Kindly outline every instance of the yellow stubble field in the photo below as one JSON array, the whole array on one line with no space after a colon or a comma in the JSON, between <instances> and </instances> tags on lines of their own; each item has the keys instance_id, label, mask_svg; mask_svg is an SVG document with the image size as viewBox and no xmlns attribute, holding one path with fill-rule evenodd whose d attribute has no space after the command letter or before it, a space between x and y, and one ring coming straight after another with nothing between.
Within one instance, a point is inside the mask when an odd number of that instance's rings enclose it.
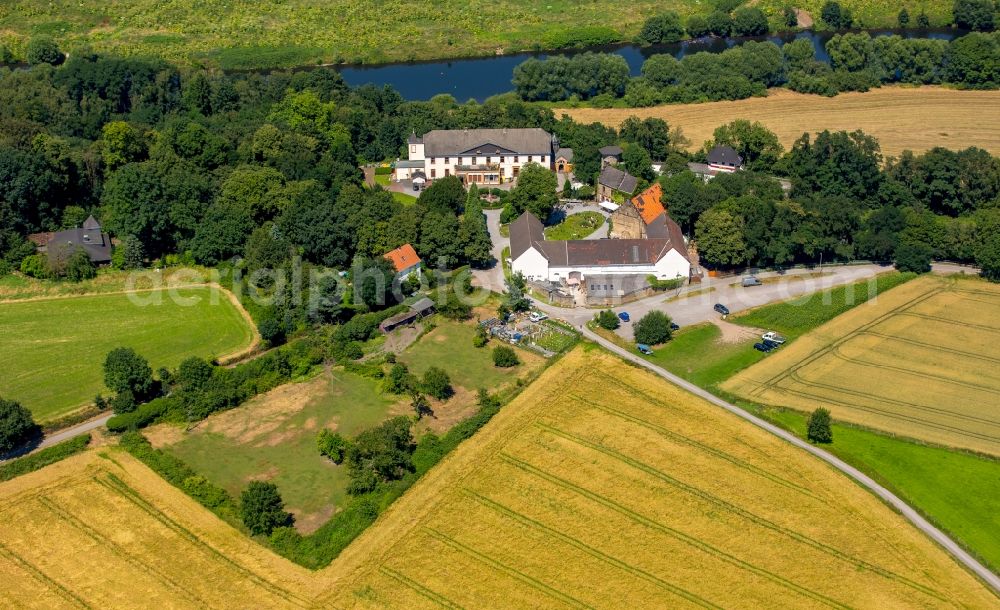
<instances>
[{"instance_id":1,"label":"yellow stubble field","mask_svg":"<svg viewBox=\"0 0 1000 610\"><path fill-rule=\"evenodd\" d=\"M924 87L885 87L862 93L844 93L831 98L797 93L783 89L771 89L766 97L741 100L690 104L675 104L644 108L600 108L555 109L557 118L564 113L583 123L600 122L617 128L624 119L630 116L663 118L673 127L680 127L693 148L700 148L705 141L711 139L715 128L736 119L744 119L761 122L776 134L786 150L804 133L860 129L878 139L883 155L896 156L908 149L919 153L936 146L957 150L977 146L1000 155L1000 121L989 120L1000 106L1000 91L966 91L929 86Z\"/></svg>"},{"instance_id":2,"label":"yellow stubble field","mask_svg":"<svg viewBox=\"0 0 1000 610\"><path fill-rule=\"evenodd\" d=\"M921 440L1000 456L1000 286L970 278L926 276L899 286L821 326L724 383L725 390L758 403L809 411L819 407L829 408L834 418Z\"/></svg>"},{"instance_id":3,"label":"yellow stubble field","mask_svg":"<svg viewBox=\"0 0 1000 610\"><path fill-rule=\"evenodd\" d=\"M821 462L746 423L602 351L578 349L551 368L470 442L465 444L395 504L385 516L350 546L334 566L339 584L328 600L343 608L449 608L526 607L538 608L795 607L801 608L995 606L999 600L926 538L869 494Z\"/></svg>"},{"instance_id":4,"label":"yellow stubble field","mask_svg":"<svg viewBox=\"0 0 1000 610\"><path fill-rule=\"evenodd\" d=\"M596 348L579 347L555 364L483 428L414 486L328 568L312 573L276 556L221 521L119 449L97 449L0 485L0 606L50 608L643 608L996 607L997 597L901 517L827 465L740 420Z\"/></svg>"}]
</instances>

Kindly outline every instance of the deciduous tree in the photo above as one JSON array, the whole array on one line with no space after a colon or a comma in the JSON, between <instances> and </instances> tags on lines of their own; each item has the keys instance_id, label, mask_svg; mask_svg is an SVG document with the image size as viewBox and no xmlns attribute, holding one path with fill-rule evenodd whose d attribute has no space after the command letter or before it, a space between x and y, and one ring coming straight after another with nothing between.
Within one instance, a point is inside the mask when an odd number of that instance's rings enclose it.
<instances>
[{"instance_id":1,"label":"deciduous tree","mask_svg":"<svg viewBox=\"0 0 1000 610\"><path fill-rule=\"evenodd\" d=\"M275 528L290 526L294 520L293 516L284 509L284 503L276 485L270 482L251 481L241 494L240 511L242 521L252 535L270 535Z\"/></svg>"}]
</instances>

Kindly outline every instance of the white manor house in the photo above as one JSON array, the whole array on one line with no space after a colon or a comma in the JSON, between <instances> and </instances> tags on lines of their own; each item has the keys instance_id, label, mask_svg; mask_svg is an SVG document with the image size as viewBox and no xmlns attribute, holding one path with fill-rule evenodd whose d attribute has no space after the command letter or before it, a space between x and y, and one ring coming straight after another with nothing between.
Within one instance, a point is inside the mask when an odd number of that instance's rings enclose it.
<instances>
[{"instance_id":1,"label":"white manor house","mask_svg":"<svg viewBox=\"0 0 1000 610\"><path fill-rule=\"evenodd\" d=\"M408 160L398 160L394 165L394 176L396 180L411 180L418 184L453 175L459 177L465 185L497 185L515 180L521 167L529 163L535 163L551 170L553 159L553 136L541 128L434 130L419 137L414 133L408 138Z\"/></svg>"}]
</instances>

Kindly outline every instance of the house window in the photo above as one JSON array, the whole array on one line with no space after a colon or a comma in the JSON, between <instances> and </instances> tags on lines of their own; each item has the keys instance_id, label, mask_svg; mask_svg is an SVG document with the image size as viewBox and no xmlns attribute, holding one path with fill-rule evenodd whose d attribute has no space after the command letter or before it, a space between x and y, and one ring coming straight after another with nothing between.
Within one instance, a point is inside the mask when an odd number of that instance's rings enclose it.
<instances>
[{"instance_id":1,"label":"house window","mask_svg":"<svg viewBox=\"0 0 1000 610\"><path fill-rule=\"evenodd\" d=\"M410 148L410 153L413 154L416 152L416 147L415 145L411 145Z\"/></svg>"},{"instance_id":2,"label":"house window","mask_svg":"<svg viewBox=\"0 0 1000 610\"><path fill-rule=\"evenodd\" d=\"M519 156L517 155L515 155L514 160L515 163L519 162Z\"/></svg>"},{"instance_id":3,"label":"house window","mask_svg":"<svg viewBox=\"0 0 1000 610\"><path fill-rule=\"evenodd\" d=\"M432 179L436 177L436 169L433 168L429 171L431 171L431 177Z\"/></svg>"},{"instance_id":4,"label":"house window","mask_svg":"<svg viewBox=\"0 0 1000 610\"><path fill-rule=\"evenodd\" d=\"M430 157L430 162L433 164L435 162L435 158L434 157Z\"/></svg>"},{"instance_id":5,"label":"house window","mask_svg":"<svg viewBox=\"0 0 1000 610\"><path fill-rule=\"evenodd\" d=\"M499 162L502 163L506 162L505 161L505 158L502 154L499 158Z\"/></svg>"},{"instance_id":6,"label":"house window","mask_svg":"<svg viewBox=\"0 0 1000 610\"><path fill-rule=\"evenodd\" d=\"M450 176L450 169L446 168L445 169L445 177Z\"/></svg>"},{"instance_id":7,"label":"house window","mask_svg":"<svg viewBox=\"0 0 1000 610\"><path fill-rule=\"evenodd\" d=\"M444 163L446 164L450 163L450 158L446 156L444 159Z\"/></svg>"}]
</instances>

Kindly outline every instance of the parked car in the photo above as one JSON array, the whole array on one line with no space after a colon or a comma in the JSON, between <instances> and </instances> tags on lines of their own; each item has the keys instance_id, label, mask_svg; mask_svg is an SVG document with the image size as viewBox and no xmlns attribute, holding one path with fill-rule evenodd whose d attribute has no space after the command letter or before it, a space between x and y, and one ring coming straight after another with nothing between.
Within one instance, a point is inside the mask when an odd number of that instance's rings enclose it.
<instances>
[{"instance_id":1,"label":"parked car","mask_svg":"<svg viewBox=\"0 0 1000 610\"><path fill-rule=\"evenodd\" d=\"M680 326L674 322L670 322L670 327L672 331L676 331L680 329Z\"/></svg>"},{"instance_id":2,"label":"parked car","mask_svg":"<svg viewBox=\"0 0 1000 610\"><path fill-rule=\"evenodd\" d=\"M748 287L759 286L763 284L757 277L753 276L747 276L742 279L742 287Z\"/></svg>"},{"instance_id":3,"label":"parked car","mask_svg":"<svg viewBox=\"0 0 1000 610\"><path fill-rule=\"evenodd\" d=\"M714 305L714 310L724 316L731 314L729 310L724 304L718 303Z\"/></svg>"},{"instance_id":4,"label":"parked car","mask_svg":"<svg viewBox=\"0 0 1000 610\"><path fill-rule=\"evenodd\" d=\"M415 192L420 190L420 185L416 183L413 183L412 186L412 190L415 191Z\"/></svg>"},{"instance_id":5,"label":"parked car","mask_svg":"<svg viewBox=\"0 0 1000 610\"><path fill-rule=\"evenodd\" d=\"M770 349L768 350L773 350L778 348L779 344L776 342L766 339L765 339L761 342Z\"/></svg>"},{"instance_id":6,"label":"parked car","mask_svg":"<svg viewBox=\"0 0 1000 610\"><path fill-rule=\"evenodd\" d=\"M759 342L754 344L753 348L758 351L766 353L770 351L770 349L764 344Z\"/></svg>"},{"instance_id":7,"label":"parked car","mask_svg":"<svg viewBox=\"0 0 1000 610\"><path fill-rule=\"evenodd\" d=\"M786 338L779 334L773 331L768 331L763 334L761 338L766 341L771 341L777 344L783 344L786 340Z\"/></svg>"},{"instance_id":8,"label":"parked car","mask_svg":"<svg viewBox=\"0 0 1000 610\"><path fill-rule=\"evenodd\" d=\"M619 319L623 322L628 322L630 321L630 317L628 313L623 311L617 314Z\"/></svg>"},{"instance_id":9,"label":"parked car","mask_svg":"<svg viewBox=\"0 0 1000 610\"><path fill-rule=\"evenodd\" d=\"M529 316L530 321L537 323L547 319L549 318L546 314L539 312L532 312Z\"/></svg>"},{"instance_id":10,"label":"parked car","mask_svg":"<svg viewBox=\"0 0 1000 610\"><path fill-rule=\"evenodd\" d=\"M637 344L637 350L641 353L647 355L651 355L654 353L649 346L644 344Z\"/></svg>"}]
</instances>

